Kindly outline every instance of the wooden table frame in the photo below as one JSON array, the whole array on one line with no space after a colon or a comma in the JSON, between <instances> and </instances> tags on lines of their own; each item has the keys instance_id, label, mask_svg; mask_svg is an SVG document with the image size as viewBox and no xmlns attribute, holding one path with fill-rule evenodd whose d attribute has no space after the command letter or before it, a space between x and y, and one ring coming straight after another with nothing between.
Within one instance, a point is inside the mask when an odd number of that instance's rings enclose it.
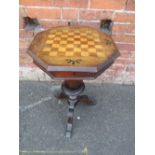
<instances>
[{"instance_id":1,"label":"wooden table frame","mask_svg":"<svg viewBox=\"0 0 155 155\"><path fill-rule=\"evenodd\" d=\"M42 52L42 47L46 44L46 40L49 42L53 42L53 41L46 38L50 33L53 38L53 35L59 39L57 35L57 31L59 32L63 31L63 27L58 27L50 29L46 31L41 32L36 35L30 46L28 50L28 54L33 58L33 62L42 70L50 76L51 78L64 80L61 87L61 92L57 97L57 98L62 99L66 98L68 100L69 108L68 113L68 117L66 131L66 137L70 138L71 136L73 125L73 121L74 109L77 103L82 102L82 103L86 103L89 105L93 105L96 103L86 95L81 95L85 88L85 86L83 80L95 79L97 77L113 64L115 60L120 54L117 49L115 44L110 36L93 28L87 27L80 27L74 26L76 27L64 27L65 30L70 31L74 31L79 32L80 35L80 30L84 32L84 30L91 32L92 30L92 36L94 33L94 36L99 37L95 40L99 40L99 41L95 43L99 44L99 45L101 49L95 49L98 50L104 57L104 53L111 54L101 63L96 63L94 66L94 63L89 61L90 65L89 64L85 65L76 65L72 59L68 59L67 56L65 59L69 61L72 64L67 65L63 65L62 61L62 65L52 64L54 63L49 64L49 60L47 63L43 57L47 57L46 52L48 55L48 51L46 51L42 55L42 57L39 56L40 52ZM109 44L105 44L106 47L109 51L104 50L104 46L101 44L104 43L104 39L109 42L107 43ZM87 35L85 33L85 40L92 40L96 38L91 37L93 38L90 39L86 39ZM93 61L93 56L89 56ZM84 45L87 45L87 42L85 41ZM94 57L94 60L97 60L97 57ZM55 60L54 56L51 60ZM55 48L51 48L51 50L54 50ZM86 52L89 52L89 48L87 49L88 51ZM92 48L98 47L95 45L94 44L95 47ZM54 47L52 43L51 45L53 47ZM103 49L103 53L101 53L102 51ZM56 45L59 46L59 44ZM79 60L81 59L76 59Z\"/></svg>"}]
</instances>

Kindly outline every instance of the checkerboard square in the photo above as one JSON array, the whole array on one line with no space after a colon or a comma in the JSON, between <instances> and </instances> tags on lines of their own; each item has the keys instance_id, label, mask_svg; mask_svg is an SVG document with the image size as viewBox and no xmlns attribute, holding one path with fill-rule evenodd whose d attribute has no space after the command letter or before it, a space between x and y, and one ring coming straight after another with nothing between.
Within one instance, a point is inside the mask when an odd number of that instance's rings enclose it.
<instances>
[{"instance_id":1,"label":"checkerboard square","mask_svg":"<svg viewBox=\"0 0 155 155\"><path fill-rule=\"evenodd\" d=\"M96 51L95 53L89 53L89 56L93 57L97 57Z\"/></svg>"},{"instance_id":2,"label":"checkerboard square","mask_svg":"<svg viewBox=\"0 0 155 155\"><path fill-rule=\"evenodd\" d=\"M62 47L61 47L57 50L60 52L65 52L66 50L66 48Z\"/></svg>"},{"instance_id":3,"label":"checkerboard square","mask_svg":"<svg viewBox=\"0 0 155 155\"><path fill-rule=\"evenodd\" d=\"M66 40L62 40L61 39L60 44L67 44L67 41Z\"/></svg>"},{"instance_id":4,"label":"checkerboard square","mask_svg":"<svg viewBox=\"0 0 155 155\"><path fill-rule=\"evenodd\" d=\"M67 52L66 51L65 56L73 56L73 52Z\"/></svg>"},{"instance_id":5,"label":"checkerboard square","mask_svg":"<svg viewBox=\"0 0 155 155\"><path fill-rule=\"evenodd\" d=\"M83 41L87 41L87 38L82 38L79 40Z\"/></svg>"},{"instance_id":6,"label":"checkerboard square","mask_svg":"<svg viewBox=\"0 0 155 155\"><path fill-rule=\"evenodd\" d=\"M76 56L81 57L81 52L76 51L74 54Z\"/></svg>"},{"instance_id":7,"label":"checkerboard square","mask_svg":"<svg viewBox=\"0 0 155 155\"><path fill-rule=\"evenodd\" d=\"M100 49L104 48L103 47L102 45L95 45L95 48Z\"/></svg>"},{"instance_id":8,"label":"checkerboard square","mask_svg":"<svg viewBox=\"0 0 155 155\"><path fill-rule=\"evenodd\" d=\"M88 48L88 45L87 44L83 44L82 43L81 48Z\"/></svg>"},{"instance_id":9,"label":"checkerboard square","mask_svg":"<svg viewBox=\"0 0 155 155\"><path fill-rule=\"evenodd\" d=\"M75 46L76 45L78 45L82 42L78 41L74 41Z\"/></svg>"},{"instance_id":10,"label":"checkerboard square","mask_svg":"<svg viewBox=\"0 0 155 155\"><path fill-rule=\"evenodd\" d=\"M87 57L88 55L89 57L89 53L87 52L81 52L81 56Z\"/></svg>"},{"instance_id":11,"label":"checkerboard square","mask_svg":"<svg viewBox=\"0 0 155 155\"><path fill-rule=\"evenodd\" d=\"M94 41L88 41L88 45L93 45L94 46L95 45Z\"/></svg>"},{"instance_id":12,"label":"checkerboard square","mask_svg":"<svg viewBox=\"0 0 155 155\"><path fill-rule=\"evenodd\" d=\"M51 51L51 48L47 47L44 47L42 51L44 52L48 52Z\"/></svg>"},{"instance_id":13,"label":"checkerboard square","mask_svg":"<svg viewBox=\"0 0 155 155\"><path fill-rule=\"evenodd\" d=\"M57 56L57 52L51 52L50 51L49 56Z\"/></svg>"},{"instance_id":14,"label":"checkerboard square","mask_svg":"<svg viewBox=\"0 0 155 155\"><path fill-rule=\"evenodd\" d=\"M72 48L75 46L72 44L67 44L67 47Z\"/></svg>"},{"instance_id":15,"label":"checkerboard square","mask_svg":"<svg viewBox=\"0 0 155 155\"><path fill-rule=\"evenodd\" d=\"M65 57L65 52L58 52L57 56L60 57Z\"/></svg>"},{"instance_id":16,"label":"checkerboard square","mask_svg":"<svg viewBox=\"0 0 155 155\"><path fill-rule=\"evenodd\" d=\"M101 52L97 52L97 56L100 57L105 57L105 53Z\"/></svg>"},{"instance_id":17,"label":"checkerboard square","mask_svg":"<svg viewBox=\"0 0 155 155\"><path fill-rule=\"evenodd\" d=\"M94 53L96 52L96 48L91 48L90 47L89 52Z\"/></svg>"},{"instance_id":18,"label":"checkerboard square","mask_svg":"<svg viewBox=\"0 0 155 155\"><path fill-rule=\"evenodd\" d=\"M47 39L46 44L52 44L53 42L53 40L48 40Z\"/></svg>"},{"instance_id":19,"label":"checkerboard square","mask_svg":"<svg viewBox=\"0 0 155 155\"><path fill-rule=\"evenodd\" d=\"M76 34L75 33L74 39L80 39L82 37L80 35Z\"/></svg>"},{"instance_id":20,"label":"checkerboard square","mask_svg":"<svg viewBox=\"0 0 155 155\"><path fill-rule=\"evenodd\" d=\"M52 48L57 48L61 45L58 44L52 44Z\"/></svg>"},{"instance_id":21,"label":"checkerboard square","mask_svg":"<svg viewBox=\"0 0 155 155\"><path fill-rule=\"evenodd\" d=\"M56 36L54 34L50 34L49 33L48 38L52 39Z\"/></svg>"},{"instance_id":22,"label":"checkerboard square","mask_svg":"<svg viewBox=\"0 0 155 155\"><path fill-rule=\"evenodd\" d=\"M54 38L54 41L61 41L61 38L57 36Z\"/></svg>"},{"instance_id":23,"label":"checkerboard square","mask_svg":"<svg viewBox=\"0 0 155 155\"><path fill-rule=\"evenodd\" d=\"M94 41L99 42L100 42L100 40L97 36L95 39L94 37Z\"/></svg>"},{"instance_id":24,"label":"checkerboard square","mask_svg":"<svg viewBox=\"0 0 155 155\"><path fill-rule=\"evenodd\" d=\"M68 36L67 41L72 41L73 43L74 39L75 38L70 37L69 38Z\"/></svg>"},{"instance_id":25,"label":"checkerboard square","mask_svg":"<svg viewBox=\"0 0 155 155\"><path fill-rule=\"evenodd\" d=\"M81 48L80 47L76 47L75 49L74 47L74 52L81 52Z\"/></svg>"}]
</instances>

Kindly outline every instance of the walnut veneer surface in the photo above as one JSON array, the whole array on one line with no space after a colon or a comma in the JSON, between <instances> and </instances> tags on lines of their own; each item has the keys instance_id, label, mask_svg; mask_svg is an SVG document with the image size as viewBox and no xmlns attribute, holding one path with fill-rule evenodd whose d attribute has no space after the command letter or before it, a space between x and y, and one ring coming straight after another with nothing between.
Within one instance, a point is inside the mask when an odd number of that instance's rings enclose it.
<instances>
[{"instance_id":1,"label":"walnut veneer surface","mask_svg":"<svg viewBox=\"0 0 155 155\"><path fill-rule=\"evenodd\" d=\"M110 36L95 29L90 27L77 27L73 26L69 27L65 26L67 27L55 27L39 33L35 36L31 44L28 52L33 58L36 61L45 68L49 71L82 71L97 72L97 67L101 68L107 61L111 59L115 59L119 54L119 53L115 44Z\"/></svg>"}]
</instances>

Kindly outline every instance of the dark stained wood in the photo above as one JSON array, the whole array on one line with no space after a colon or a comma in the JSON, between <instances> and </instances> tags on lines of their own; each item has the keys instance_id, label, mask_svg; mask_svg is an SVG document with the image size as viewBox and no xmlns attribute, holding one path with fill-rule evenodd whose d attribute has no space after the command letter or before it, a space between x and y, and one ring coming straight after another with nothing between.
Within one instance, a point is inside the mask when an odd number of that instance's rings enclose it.
<instances>
[{"instance_id":1,"label":"dark stained wood","mask_svg":"<svg viewBox=\"0 0 155 155\"><path fill-rule=\"evenodd\" d=\"M103 68L96 73L90 72L76 72L60 71L56 71L50 72L48 71L38 63L35 61L32 62L35 64L42 70L52 78L54 79L63 80L82 80L80 79L87 80L92 80L99 76L101 74L107 69L109 68L107 67L110 67L113 62L114 61L110 61L106 64L105 64Z\"/></svg>"}]
</instances>

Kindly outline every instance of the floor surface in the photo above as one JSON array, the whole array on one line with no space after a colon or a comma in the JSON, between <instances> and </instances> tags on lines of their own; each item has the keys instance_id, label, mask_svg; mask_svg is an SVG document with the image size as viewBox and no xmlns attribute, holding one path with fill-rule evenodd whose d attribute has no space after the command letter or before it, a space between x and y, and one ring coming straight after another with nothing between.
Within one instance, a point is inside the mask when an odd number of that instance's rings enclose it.
<instances>
[{"instance_id":1,"label":"floor surface","mask_svg":"<svg viewBox=\"0 0 155 155\"><path fill-rule=\"evenodd\" d=\"M91 155L134 155L134 86L128 86L112 84L86 84L86 88L84 93L94 98L97 104L94 106L90 106L82 104L78 104L75 110L74 121L73 135L71 139L66 139L64 135L65 133L66 124L68 107L67 103L64 101L57 100L54 95L60 90L60 85L56 83L50 82L42 82L24 81L20 81L20 151L20 155Z\"/></svg>"}]
</instances>

